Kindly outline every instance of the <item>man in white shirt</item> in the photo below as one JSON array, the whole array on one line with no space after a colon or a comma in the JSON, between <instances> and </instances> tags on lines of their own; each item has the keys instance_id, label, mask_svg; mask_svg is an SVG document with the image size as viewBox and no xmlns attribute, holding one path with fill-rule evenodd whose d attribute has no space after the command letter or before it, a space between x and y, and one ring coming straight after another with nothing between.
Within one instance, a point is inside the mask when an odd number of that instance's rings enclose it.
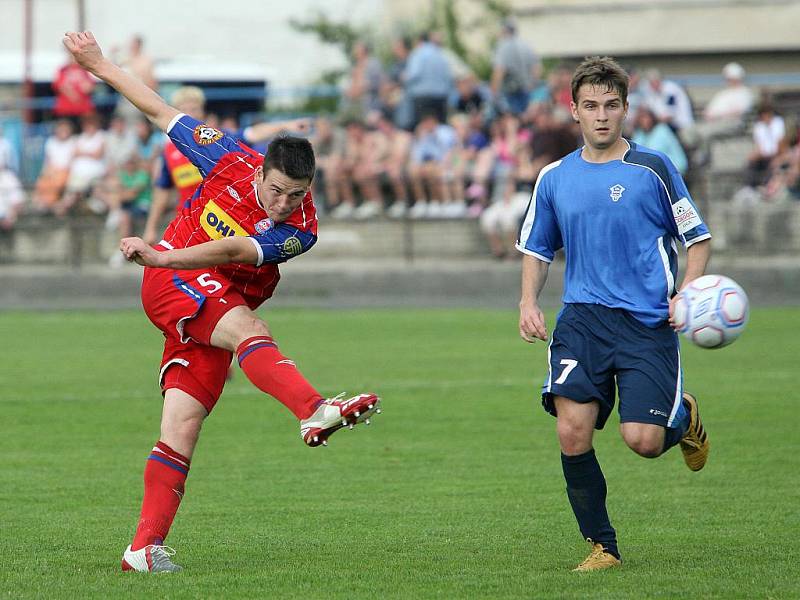
<instances>
[{"instance_id":1,"label":"man in white shirt","mask_svg":"<svg viewBox=\"0 0 800 600\"><path fill-rule=\"evenodd\" d=\"M746 115L752 110L754 102L754 95L752 90L744 85L745 71L740 64L734 62L726 64L722 71L726 85L711 98L703 113L704 121L692 127L680 131L681 140L687 147L696 149L701 162L707 162L710 150L710 144L713 139L735 134L743 129Z\"/></svg>"}]
</instances>

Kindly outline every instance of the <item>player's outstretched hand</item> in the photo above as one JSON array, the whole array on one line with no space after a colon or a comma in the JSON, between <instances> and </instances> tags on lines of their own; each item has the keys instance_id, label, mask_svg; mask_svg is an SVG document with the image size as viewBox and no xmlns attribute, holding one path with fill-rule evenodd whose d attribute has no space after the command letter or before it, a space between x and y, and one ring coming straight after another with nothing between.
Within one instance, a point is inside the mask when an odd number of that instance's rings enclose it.
<instances>
[{"instance_id":1,"label":"player's outstretched hand","mask_svg":"<svg viewBox=\"0 0 800 600\"><path fill-rule=\"evenodd\" d=\"M303 134L307 134L311 129L313 123L312 118L304 117L291 120L287 122L287 129L295 133Z\"/></svg>"},{"instance_id":2,"label":"player's outstretched hand","mask_svg":"<svg viewBox=\"0 0 800 600\"><path fill-rule=\"evenodd\" d=\"M79 65L91 72L104 60L103 54L96 40L91 32L67 32L62 41L64 45L74 58Z\"/></svg>"},{"instance_id":3,"label":"player's outstretched hand","mask_svg":"<svg viewBox=\"0 0 800 600\"><path fill-rule=\"evenodd\" d=\"M120 250L128 261L136 263L143 266L159 266L158 262L161 253L155 250L140 238L136 237L123 238L120 242Z\"/></svg>"},{"instance_id":4,"label":"player's outstretched hand","mask_svg":"<svg viewBox=\"0 0 800 600\"><path fill-rule=\"evenodd\" d=\"M521 338L528 343L533 343L537 339L547 341L547 331L543 313L537 304L526 304L520 306L520 313L519 330Z\"/></svg>"}]
</instances>

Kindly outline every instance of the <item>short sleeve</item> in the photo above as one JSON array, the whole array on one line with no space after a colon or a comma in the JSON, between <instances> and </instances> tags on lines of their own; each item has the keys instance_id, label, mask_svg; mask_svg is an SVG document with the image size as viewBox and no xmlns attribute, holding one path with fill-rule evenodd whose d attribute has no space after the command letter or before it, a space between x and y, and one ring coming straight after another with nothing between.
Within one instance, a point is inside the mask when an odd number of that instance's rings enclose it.
<instances>
[{"instance_id":1,"label":"short sleeve","mask_svg":"<svg viewBox=\"0 0 800 600\"><path fill-rule=\"evenodd\" d=\"M542 170L534 188L524 220L521 226L516 246L519 251L533 256L547 263L552 262L556 252L564 246L553 203L551 183L552 183L552 173L548 178L548 172L562 161L558 161L546 167Z\"/></svg>"},{"instance_id":2,"label":"short sleeve","mask_svg":"<svg viewBox=\"0 0 800 600\"><path fill-rule=\"evenodd\" d=\"M668 170L667 199L670 210L667 216L667 224L673 236L681 240L686 248L693 244L711 238L711 234L699 210L692 199L684 181L674 165L668 158L664 157Z\"/></svg>"},{"instance_id":3,"label":"short sleeve","mask_svg":"<svg viewBox=\"0 0 800 600\"><path fill-rule=\"evenodd\" d=\"M317 242L317 236L310 232L301 230L286 224L279 224L264 233L250 237L257 249L259 259L255 266L260 266L266 263L282 263L309 250Z\"/></svg>"}]
</instances>

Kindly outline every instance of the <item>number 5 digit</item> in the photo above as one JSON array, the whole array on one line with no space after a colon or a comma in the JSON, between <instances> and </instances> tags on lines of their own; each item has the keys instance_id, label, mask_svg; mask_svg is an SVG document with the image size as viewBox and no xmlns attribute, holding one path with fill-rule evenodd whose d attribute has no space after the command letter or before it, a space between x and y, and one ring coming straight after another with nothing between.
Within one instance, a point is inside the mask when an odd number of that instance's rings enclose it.
<instances>
[{"instance_id":1,"label":"number 5 digit","mask_svg":"<svg viewBox=\"0 0 800 600\"><path fill-rule=\"evenodd\" d=\"M558 379L553 383L559 384L563 384L570 373L577 365L579 361L572 359L561 359L560 364L565 366L565 367Z\"/></svg>"},{"instance_id":2,"label":"number 5 digit","mask_svg":"<svg viewBox=\"0 0 800 600\"><path fill-rule=\"evenodd\" d=\"M223 287L221 283L210 278L210 273L205 273L197 277L197 281L200 285L204 287L209 288L209 293L213 294L218 291Z\"/></svg>"}]
</instances>

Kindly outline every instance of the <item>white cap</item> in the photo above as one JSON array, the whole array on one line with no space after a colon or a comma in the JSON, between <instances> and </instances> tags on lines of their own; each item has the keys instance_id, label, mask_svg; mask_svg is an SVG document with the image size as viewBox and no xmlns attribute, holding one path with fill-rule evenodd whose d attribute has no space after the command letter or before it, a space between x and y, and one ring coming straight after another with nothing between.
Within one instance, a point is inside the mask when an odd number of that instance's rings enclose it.
<instances>
[{"instance_id":1,"label":"white cap","mask_svg":"<svg viewBox=\"0 0 800 600\"><path fill-rule=\"evenodd\" d=\"M745 75L745 70L740 64L735 62L732 62L725 65L722 71L723 76L727 79L740 81L744 79Z\"/></svg>"}]
</instances>

